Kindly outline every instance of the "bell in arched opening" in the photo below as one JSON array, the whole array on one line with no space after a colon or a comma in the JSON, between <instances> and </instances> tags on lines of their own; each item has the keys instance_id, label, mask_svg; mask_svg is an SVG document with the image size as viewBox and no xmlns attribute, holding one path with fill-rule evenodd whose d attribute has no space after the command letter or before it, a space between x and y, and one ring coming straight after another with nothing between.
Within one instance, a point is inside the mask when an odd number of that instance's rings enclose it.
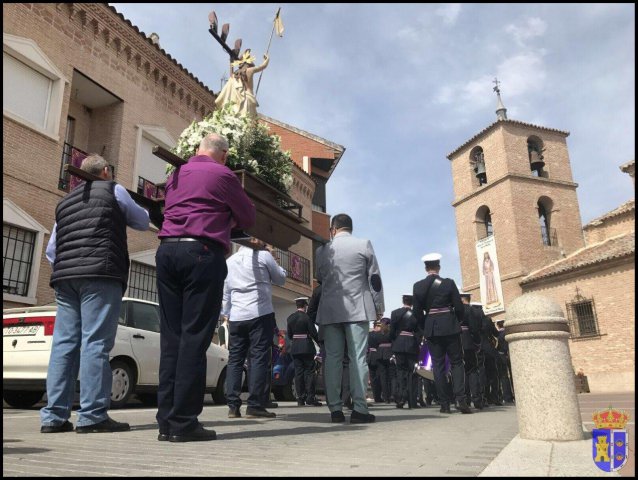
<instances>
[{"instance_id":1,"label":"bell in arched opening","mask_svg":"<svg viewBox=\"0 0 638 480\"><path fill-rule=\"evenodd\" d=\"M540 171L545 165L542 154L538 150L532 149L529 154L530 162L530 166L532 171Z\"/></svg>"},{"instance_id":2,"label":"bell in arched opening","mask_svg":"<svg viewBox=\"0 0 638 480\"><path fill-rule=\"evenodd\" d=\"M474 169L476 178L479 180L479 185L487 184L487 180L485 166L484 161L480 160L476 161Z\"/></svg>"}]
</instances>

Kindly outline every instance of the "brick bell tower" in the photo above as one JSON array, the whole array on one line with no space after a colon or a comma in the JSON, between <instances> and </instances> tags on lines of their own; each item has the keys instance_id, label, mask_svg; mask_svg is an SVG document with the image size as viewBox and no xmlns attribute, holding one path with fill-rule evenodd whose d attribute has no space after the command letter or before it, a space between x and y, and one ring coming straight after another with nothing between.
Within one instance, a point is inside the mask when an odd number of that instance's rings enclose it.
<instances>
[{"instance_id":1,"label":"brick bell tower","mask_svg":"<svg viewBox=\"0 0 638 480\"><path fill-rule=\"evenodd\" d=\"M497 120L447 155L452 169L455 215L461 267L463 290L472 293L472 300L481 301L480 280L483 273L477 257L477 242L490 240L485 237L493 235L497 257L502 297L500 309L505 308L505 312L494 312L494 320L506 315L507 305L523 293L519 283L526 275L585 246L576 189L578 185L573 181L566 141L569 132L509 119L500 96L499 83L496 79L494 90L497 95Z\"/></svg>"}]
</instances>

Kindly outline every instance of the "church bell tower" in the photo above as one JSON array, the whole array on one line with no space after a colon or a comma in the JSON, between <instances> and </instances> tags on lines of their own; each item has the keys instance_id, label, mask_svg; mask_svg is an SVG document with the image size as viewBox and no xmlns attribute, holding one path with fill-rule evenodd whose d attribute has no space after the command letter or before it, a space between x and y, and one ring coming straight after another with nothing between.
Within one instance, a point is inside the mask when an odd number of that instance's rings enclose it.
<instances>
[{"instance_id":1,"label":"church bell tower","mask_svg":"<svg viewBox=\"0 0 638 480\"><path fill-rule=\"evenodd\" d=\"M498 319L507 309L507 305L523 293L519 283L526 275L585 246L576 189L578 185L573 181L566 140L569 132L509 119L500 95L499 82L494 80L497 99L496 121L459 146L448 155L452 170L456 224L461 266L463 290L472 293L472 299L483 303L486 313Z\"/></svg>"}]
</instances>

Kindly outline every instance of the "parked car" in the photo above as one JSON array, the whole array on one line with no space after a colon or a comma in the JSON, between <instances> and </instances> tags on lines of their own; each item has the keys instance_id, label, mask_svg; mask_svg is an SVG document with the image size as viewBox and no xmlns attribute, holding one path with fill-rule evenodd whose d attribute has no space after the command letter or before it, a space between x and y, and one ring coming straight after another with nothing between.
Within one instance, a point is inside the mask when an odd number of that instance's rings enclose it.
<instances>
[{"instance_id":1,"label":"parked car","mask_svg":"<svg viewBox=\"0 0 638 480\"><path fill-rule=\"evenodd\" d=\"M57 307L54 303L47 306L7 309L3 310L3 397L6 403L17 408L29 408L41 400L46 390L46 379ZM111 408L119 408L126 404L134 392L143 403L155 404L159 378L160 343L159 324L159 309L157 303L131 298L123 297L114 347L110 353L110 362L113 374L113 381L111 397ZM212 343L207 352L206 392L211 393L213 400L219 404L225 403L224 387L228 357L228 351Z\"/></svg>"}]
</instances>

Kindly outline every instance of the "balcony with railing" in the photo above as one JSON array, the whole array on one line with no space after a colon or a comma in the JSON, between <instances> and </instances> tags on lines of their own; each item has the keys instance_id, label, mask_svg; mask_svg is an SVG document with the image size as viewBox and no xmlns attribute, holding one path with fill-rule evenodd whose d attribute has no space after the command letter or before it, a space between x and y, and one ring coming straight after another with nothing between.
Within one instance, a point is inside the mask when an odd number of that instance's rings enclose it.
<instances>
[{"instance_id":1,"label":"balcony with railing","mask_svg":"<svg viewBox=\"0 0 638 480\"><path fill-rule=\"evenodd\" d=\"M278 248L273 248L273 254L278 260L279 265L286 270L288 278L297 281L306 285L310 285L311 283L310 260L291 252L282 250Z\"/></svg>"},{"instance_id":2,"label":"balcony with railing","mask_svg":"<svg viewBox=\"0 0 638 480\"><path fill-rule=\"evenodd\" d=\"M65 142L63 148L60 173L58 187L58 189L67 192L69 192L85 181L80 178L71 174L65 170L65 166L69 165L80 168L82 162L89 154L70 144ZM113 165L109 165L114 180L115 178L115 170Z\"/></svg>"}]
</instances>

